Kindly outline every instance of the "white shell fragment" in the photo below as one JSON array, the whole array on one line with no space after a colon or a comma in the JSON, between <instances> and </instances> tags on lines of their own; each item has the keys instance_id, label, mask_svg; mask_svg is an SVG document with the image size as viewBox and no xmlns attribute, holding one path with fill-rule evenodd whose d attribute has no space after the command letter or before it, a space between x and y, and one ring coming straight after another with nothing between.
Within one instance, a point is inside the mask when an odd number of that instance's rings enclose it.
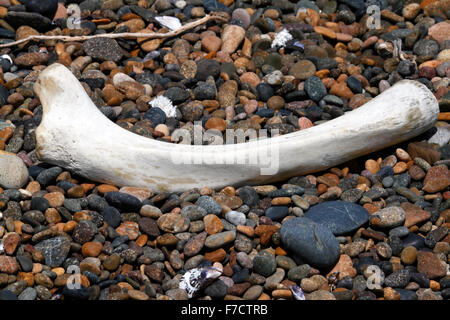
<instances>
[{"instance_id":1,"label":"white shell fragment","mask_svg":"<svg viewBox=\"0 0 450 320\"><path fill-rule=\"evenodd\" d=\"M188 293L188 297L192 298L195 293L212 280L218 278L222 273L220 270L214 267L202 267L198 268L191 269L184 274L180 282L179 287L180 289L184 289Z\"/></svg>"},{"instance_id":2,"label":"white shell fragment","mask_svg":"<svg viewBox=\"0 0 450 320\"><path fill-rule=\"evenodd\" d=\"M8 54L4 54L0 56L0 59L5 59L9 60L11 64L13 64L13 60L11 58Z\"/></svg>"},{"instance_id":3,"label":"white shell fragment","mask_svg":"<svg viewBox=\"0 0 450 320\"><path fill-rule=\"evenodd\" d=\"M292 285L290 288L293 295L296 300L306 300L303 290L298 286L296 285Z\"/></svg>"},{"instance_id":4,"label":"white shell fragment","mask_svg":"<svg viewBox=\"0 0 450 320\"><path fill-rule=\"evenodd\" d=\"M175 17L167 16L158 16L154 18L163 26L168 28L172 31L175 31L182 27L182 25L179 19Z\"/></svg>"},{"instance_id":5,"label":"white shell fragment","mask_svg":"<svg viewBox=\"0 0 450 320\"><path fill-rule=\"evenodd\" d=\"M115 185L119 187L126 186L150 188L156 192L179 192L206 186L217 189L230 185L234 186L264 184L327 169L363 155L394 145L423 133L436 123L439 112L438 102L430 90L418 81L402 80L362 106L337 118L307 129L266 139L255 139L245 143L208 145L173 144L143 137L122 128L105 117L93 103L77 79L65 66L55 63L43 70L33 87L43 107L42 122L36 130L36 154L40 160L64 168L91 180Z\"/></svg>"}]
</instances>

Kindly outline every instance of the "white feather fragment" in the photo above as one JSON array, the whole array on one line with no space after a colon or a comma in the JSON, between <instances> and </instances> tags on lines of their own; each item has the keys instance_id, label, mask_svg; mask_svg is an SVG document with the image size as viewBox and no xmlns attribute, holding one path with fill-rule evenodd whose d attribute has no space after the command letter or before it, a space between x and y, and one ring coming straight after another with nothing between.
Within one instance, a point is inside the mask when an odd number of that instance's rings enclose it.
<instances>
[{"instance_id":1,"label":"white feather fragment","mask_svg":"<svg viewBox=\"0 0 450 320\"><path fill-rule=\"evenodd\" d=\"M284 47L289 40L293 39L292 35L285 29L283 29L283 30L277 33L271 45L272 48L280 47Z\"/></svg>"},{"instance_id":2,"label":"white feather fragment","mask_svg":"<svg viewBox=\"0 0 450 320\"><path fill-rule=\"evenodd\" d=\"M167 117L175 117L176 115L176 107L174 107L171 101L171 100L166 97L162 96L158 96L158 97L149 102L152 108L153 107L157 107L164 111Z\"/></svg>"}]
</instances>

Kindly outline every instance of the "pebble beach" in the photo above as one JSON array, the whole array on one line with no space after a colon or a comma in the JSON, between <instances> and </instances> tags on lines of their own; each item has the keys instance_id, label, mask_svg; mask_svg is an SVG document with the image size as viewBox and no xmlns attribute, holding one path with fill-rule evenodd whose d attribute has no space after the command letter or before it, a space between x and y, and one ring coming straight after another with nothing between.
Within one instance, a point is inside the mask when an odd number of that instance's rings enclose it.
<instances>
[{"instance_id":1,"label":"pebble beach","mask_svg":"<svg viewBox=\"0 0 450 320\"><path fill-rule=\"evenodd\" d=\"M303 0L299 1L281 0L0 0L0 300L450 300L450 91L450 0ZM316 173L292 176L274 184L228 186L215 190L206 184L176 193L99 182L39 159L35 132L43 117L41 102L33 88L41 72L54 63L65 65L78 80L89 97L108 120L137 135L169 144L181 143L175 137L181 129L193 135L197 127L223 134L228 130L269 130L269 138L315 127L356 110L404 79L415 80L429 88L439 104L439 115L433 127L417 137ZM218 16L175 36L147 39L143 37L88 37L121 33L168 33L209 15ZM85 41L27 40L28 36L87 36Z\"/></svg>"}]
</instances>

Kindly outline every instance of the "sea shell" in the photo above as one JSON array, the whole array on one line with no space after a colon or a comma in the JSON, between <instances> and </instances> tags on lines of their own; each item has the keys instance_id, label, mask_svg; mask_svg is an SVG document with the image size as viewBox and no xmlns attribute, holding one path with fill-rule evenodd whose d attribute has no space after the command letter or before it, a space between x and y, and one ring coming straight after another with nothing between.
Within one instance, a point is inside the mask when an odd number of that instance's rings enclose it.
<instances>
[{"instance_id":1,"label":"sea shell","mask_svg":"<svg viewBox=\"0 0 450 320\"><path fill-rule=\"evenodd\" d=\"M154 18L161 24L161 25L170 29L170 30L174 31L182 27L180 20L178 18L169 16L158 16Z\"/></svg>"},{"instance_id":2,"label":"sea shell","mask_svg":"<svg viewBox=\"0 0 450 320\"><path fill-rule=\"evenodd\" d=\"M0 56L1 59L5 59L9 60L11 64L13 64L13 60L11 58L8 54L5 54Z\"/></svg>"},{"instance_id":3,"label":"sea shell","mask_svg":"<svg viewBox=\"0 0 450 320\"><path fill-rule=\"evenodd\" d=\"M292 285L290 288L292 292L295 299L298 300L306 300L305 297L303 290L298 286L296 285Z\"/></svg>"},{"instance_id":4,"label":"sea shell","mask_svg":"<svg viewBox=\"0 0 450 320\"><path fill-rule=\"evenodd\" d=\"M179 284L179 288L187 291L189 299L196 293L196 292L210 281L210 280L218 278L222 273L220 270L214 267L202 267L198 268L195 268L188 271L184 274Z\"/></svg>"}]
</instances>

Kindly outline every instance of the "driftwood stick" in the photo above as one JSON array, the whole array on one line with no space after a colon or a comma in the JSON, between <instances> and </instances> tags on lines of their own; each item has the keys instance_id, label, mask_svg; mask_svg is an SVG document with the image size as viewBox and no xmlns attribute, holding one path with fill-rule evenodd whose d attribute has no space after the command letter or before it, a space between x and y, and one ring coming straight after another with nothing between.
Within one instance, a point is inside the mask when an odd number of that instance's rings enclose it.
<instances>
[{"instance_id":1,"label":"driftwood stick","mask_svg":"<svg viewBox=\"0 0 450 320\"><path fill-rule=\"evenodd\" d=\"M58 40L66 42L69 41L84 41L89 39L102 38L136 38L157 39L168 38L176 36L190 29L194 28L198 26L206 23L211 20L218 20L224 22L228 20L225 17L215 13L212 13L200 19L186 24L180 28L176 30L165 33L158 33L154 32L150 33L118 33L100 34L88 36L56 36L36 35L32 35L26 38L9 43L0 45L0 48L4 48L13 46L18 45L25 42L35 40Z\"/></svg>"}]
</instances>

